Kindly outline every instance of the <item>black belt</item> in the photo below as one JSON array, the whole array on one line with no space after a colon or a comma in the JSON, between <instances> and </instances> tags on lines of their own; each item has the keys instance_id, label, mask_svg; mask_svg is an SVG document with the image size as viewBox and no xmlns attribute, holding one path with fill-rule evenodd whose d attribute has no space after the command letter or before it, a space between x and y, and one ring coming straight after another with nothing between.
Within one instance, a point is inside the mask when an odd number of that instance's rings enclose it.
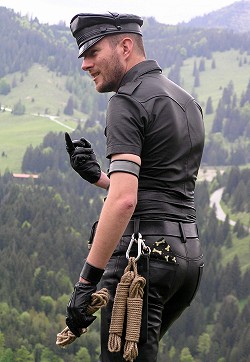
<instances>
[{"instance_id":1,"label":"black belt","mask_svg":"<svg viewBox=\"0 0 250 362\"><path fill-rule=\"evenodd\" d=\"M143 236L158 235L165 235L185 238L198 238L198 231L196 223L188 223L168 221L158 220L140 220L139 227L139 231ZM134 220L131 220L128 225L123 234L123 236L131 236L134 232L135 228L134 227Z\"/></svg>"}]
</instances>

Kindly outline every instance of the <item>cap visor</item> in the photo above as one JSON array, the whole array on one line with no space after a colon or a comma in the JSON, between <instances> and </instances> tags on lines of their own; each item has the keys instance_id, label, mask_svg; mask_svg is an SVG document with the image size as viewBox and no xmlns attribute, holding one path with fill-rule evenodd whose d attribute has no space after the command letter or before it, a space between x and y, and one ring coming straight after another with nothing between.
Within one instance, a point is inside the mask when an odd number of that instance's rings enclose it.
<instances>
[{"instance_id":1,"label":"cap visor","mask_svg":"<svg viewBox=\"0 0 250 362\"><path fill-rule=\"evenodd\" d=\"M78 58L80 58L84 56L84 54L86 51L87 50L103 38L104 38L104 34L103 36L98 37L90 40L84 43L79 49L79 53Z\"/></svg>"}]
</instances>

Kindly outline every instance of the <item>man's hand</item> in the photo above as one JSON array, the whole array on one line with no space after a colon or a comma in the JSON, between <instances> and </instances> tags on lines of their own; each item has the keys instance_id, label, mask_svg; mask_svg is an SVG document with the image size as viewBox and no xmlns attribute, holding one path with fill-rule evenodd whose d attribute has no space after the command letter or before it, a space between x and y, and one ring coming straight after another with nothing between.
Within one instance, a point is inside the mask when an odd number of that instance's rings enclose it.
<instances>
[{"instance_id":1,"label":"man's hand","mask_svg":"<svg viewBox=\"0 0 250 362\"><path fill-rule=\"evenodd\" d=\"M67 306L66 315L66 323L70 330L76 337L80 337L82 328L87 328L97 317L87 314L87 308L91 301L91 295L96 292L96 286L94 285L77 282L75 285L74 290Z\"/></svg>"},{"instance_id":2,"label":"man's hand","mask_svg":"<svg viewBox=\"0 0 250 362\"><path fill-rule=\"evenodd\" d=\"M99 164L96 159L96 156L90 144L86 139L82 138L80 140L76 140L72 141L68 133L66 131L65 135L66 149L70 157L70 163L72 167L82 178L91 183L96 183L100 179L101 173L101 169Z\"/></svg>"}]
</instances>

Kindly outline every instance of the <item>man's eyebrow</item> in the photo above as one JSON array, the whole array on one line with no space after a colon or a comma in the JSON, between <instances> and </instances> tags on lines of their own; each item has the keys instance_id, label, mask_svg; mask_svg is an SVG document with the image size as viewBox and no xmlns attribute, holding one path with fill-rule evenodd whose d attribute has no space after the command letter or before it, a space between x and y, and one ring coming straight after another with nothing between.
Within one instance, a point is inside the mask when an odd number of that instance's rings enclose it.
<instances>
[{"instance_id":1,"label":"man's eyebrow","mask_svg":"<svg viewBox=\"0 0 250 362\"><path fill-rule=\"evenodd\" d=\"M92 47L85 52L85 55L91 54L93 52L99 49L100 47L97 45L93 45Z\"/></svg>"}]
</instances>

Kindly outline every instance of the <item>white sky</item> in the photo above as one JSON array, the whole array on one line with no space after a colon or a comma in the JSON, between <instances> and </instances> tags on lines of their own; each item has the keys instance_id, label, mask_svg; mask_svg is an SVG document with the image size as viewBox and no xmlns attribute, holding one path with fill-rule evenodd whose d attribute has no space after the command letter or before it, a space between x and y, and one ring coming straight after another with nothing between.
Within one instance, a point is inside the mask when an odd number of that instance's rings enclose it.
<instances>
[{"instance_id":1,"label":"white sky","mask_svg":"<svg viewBox=\"0 0 250 362\"><path fill-rule=\"evenodd\" d=\"M14 9L15 12L19 12L23 15L28 15L31 17L37 17L41 23L58 24L59 21L65 21L66 25L69 25L71 18L76 14L82 12L101 12L114 11L122 13L131 13L144 17L153 16L159 22L169 24L176 24L182 22L186 22L197 16L201 16L215 10L217 10L238 1L236 0L151 0L0 0L0 5L9 8Z\"/></svg>"}]
</instances>

